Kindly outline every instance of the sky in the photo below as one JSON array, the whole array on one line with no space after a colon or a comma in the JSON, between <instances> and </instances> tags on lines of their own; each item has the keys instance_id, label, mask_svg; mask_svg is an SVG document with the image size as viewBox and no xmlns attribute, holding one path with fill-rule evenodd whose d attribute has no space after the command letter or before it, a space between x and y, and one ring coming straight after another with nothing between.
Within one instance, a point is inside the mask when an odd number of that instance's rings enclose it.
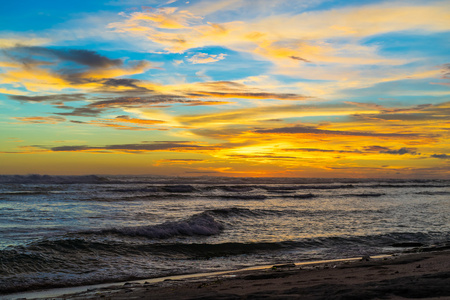
<instances>
[{"instance_id":1,"label":"sky","mask_svg":"<svg viewBox=\"0 0 450 300\"><path fill-rule=\"evenodd\" d=\"M392 1L314 0L176 0L34 1L25 0L0 2L0 174L47 174L70 175L93 174L138 174L196 176L315 177L450 178L450 2L427 0Z\"/></svg>"}]
</instances>

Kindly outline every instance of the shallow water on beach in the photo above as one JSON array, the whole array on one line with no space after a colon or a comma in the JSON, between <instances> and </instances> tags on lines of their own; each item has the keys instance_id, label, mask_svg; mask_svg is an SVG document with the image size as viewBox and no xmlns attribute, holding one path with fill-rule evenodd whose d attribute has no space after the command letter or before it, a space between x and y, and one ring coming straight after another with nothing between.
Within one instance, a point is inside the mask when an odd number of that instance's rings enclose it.
<instances>
[{"instance_id":1,"label":"shallow water on beach","mask_svg":"<svg viewBox=\"0 0 450 300\"><path fill-rule=\"evenodd\" d=\"M280 263L391 253L415 246L447 243L450 239L450 180L420 180L232 178L200 177L196 178L117 176L31 176L0 176L0 294L49 287L119 281L187 273L226 270L261 264Z\"/></svg>"}]
</instances>

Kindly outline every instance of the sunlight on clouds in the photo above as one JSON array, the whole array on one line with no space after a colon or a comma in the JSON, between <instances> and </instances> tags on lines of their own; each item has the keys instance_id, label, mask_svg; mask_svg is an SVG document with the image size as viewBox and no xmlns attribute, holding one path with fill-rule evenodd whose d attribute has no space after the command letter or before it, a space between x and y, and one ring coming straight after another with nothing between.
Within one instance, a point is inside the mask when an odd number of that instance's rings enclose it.
<instances>
[{"instance_id":1,"label":"sunlight on clouds","mask_svg":"<svg viewBox=\"0 0 450 300\"><path fill-rule=\"evenodd\" d=\"M0 38L0 48L5 48L14 47L18 45L36 46L39 45L49 44L52 41L48 38L36 37L14 36L16 37L8 38Z\"/></svg>"},{"instance_id":2,"label":"sunlight on clouds","mask_svg":"<svg viewBox=\"0 0 450 300\"><path fill-rule=\"evenodd\" d=\"M41 160L56 170L52 157L71 166L78 172L100 164L128 173L137 170L159 174L246 176L397 176L437 176L450 174L450 105L447 99L450 74L447 40L450 29L450 6L448 1L307 1L267 0L169 1L154 2L155 7L128 7L128 1L116 1L105 7L106 11L77 12L58 23L50 17L43 29L12 30L25 27L27 21L0 32L0 101L4 131L21 142L0 148L1 155L23 165L20 172L30 171L32 163ZM67 162L74 158L81 160L80 167Z\"/></svg>"},{"instance_id":3,"label":"sunlight on clouds","mask_svg":"<svg viewBox=\"0 0 450 300\"><path fill-rule=\"evenodd\" d=\"M187 59L187 61L188 61L194 64L202 64L216 62L225 59L226 55L227 54L209 55L206 53L198 53Z\"/></svg>"},{"instance_id":4,"label":"sunlight on clouds","mask_svg":"<svg viewBox=\"0 0 450 300\"><path fill-rule=\"evenodd\" d=\"M125 26L128 28L138 28L147 24L153 25L156 27L166 29L178 29L185 28L196 19L200 19L200 17L197 17L187 11L181 11L174 7L168 8L159 8L154 10L150 9L147 9L142 12L133 12L128 19Z\"/></svg>"},{"instance_id":5,"label":"sunlight on clouds","mask_svg":"<svg viewBox=\"0 0 450 300\"><path fill-rule=\"evenodd\" d=\"M188 115L180 116L177 118L181 123L198 126L220 126L230 124L237 124L256 125L265 120L307 117L317 116L340 116L370 113L374 110L362 110L353 108L349 106L335 107L329 108L325 106L291 105L274 105L272 106L266 106L231 110L215 113L200 115Z\"/></svg>"},{"instance_id":6,"label":"sunlight on clouds","mask_svg":"<svg viewBox=\"0 0 450 300\"><path fill-rule=\"evenodd\" d=\"M178 31L168 32L156 31L158 26L144 25L135 26L135 13L123 16L127 18L124 22L112 23L109 27L122 32L130 31L130 33L137 31L153 41L166 46L166 50L177 52L181 52L191 48L213 45L219 45L240 51L245 51L261 55L269 59L289 58L296 57L317 62L338 62L350 64L390 63L388 59L374 56L374 49L357 44L352 39L390 32L419 29L423 31L442 31L450 29L450 23L448 16L450 9L448 5L438 3L434 6L407 5L395 3L378 5L368 5L357 8L344 8L335 10L303 13L296 15L277 15L246 23L241 22L209 23L184 27ZM171 9L161 11L143 12L142 15L158 16L175 19L181 18L199 21L197 17ZM230 5L222 1L218 5ZM330 39L333 43L324 43ZM199 13L208 14L207 10ZM344 48L345 43L350 46ZM345 53L343 57L340 52Z\"/></svg>"}]
</instances>

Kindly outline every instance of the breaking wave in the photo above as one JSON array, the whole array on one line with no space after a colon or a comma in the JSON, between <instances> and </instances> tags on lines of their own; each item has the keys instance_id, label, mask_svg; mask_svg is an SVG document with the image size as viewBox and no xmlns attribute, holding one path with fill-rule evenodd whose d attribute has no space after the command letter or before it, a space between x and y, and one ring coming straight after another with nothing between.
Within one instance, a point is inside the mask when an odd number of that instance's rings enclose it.
<instances>
[{"instance_id":1,"label":"breaking wave","mask_svg":"<svg viewBox=\"0 0 450 300\"><path fill-rule=\"evenodd\" d=\"M219 234L224 228L222 224L218 222L211 216L205 213L200 213L202 214L195 215L184 221L172 222L168 222L156 225L128 227L105 229L100 231L100 233L107 234L117 234L134 237L137 236L153 239L163 239L178 236L207 236ZM96 233L95 231L87 233Z\"/></svg>"}]
</instances>

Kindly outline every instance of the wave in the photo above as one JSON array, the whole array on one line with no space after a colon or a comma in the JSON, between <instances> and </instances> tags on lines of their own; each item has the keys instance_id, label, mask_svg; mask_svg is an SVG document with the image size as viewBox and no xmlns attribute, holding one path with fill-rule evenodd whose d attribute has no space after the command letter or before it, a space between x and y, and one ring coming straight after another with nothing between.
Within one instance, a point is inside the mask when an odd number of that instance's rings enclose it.
<instances>
[{"instance_id":1,"label":"wave","mask_svg":"<svg viewBox=\"0 0 450 300\"><path fill-rule=\"evenodd\" d=\"M55 268L73 269L80 266L80 262L91 260L92 255L111 256L121 255L125 256L134 255L140 255L144 256L155 255L166 257L176 256L184 259L217 257L275 251L281 250L286 251L322 248L336 249L336 247L348 249L348 246L360 247L363 245L378 248L388 247L399 248L427 247L432 244L437 245L445 245L449 243L450 234L444 235L430 233L408 232L395 232L386 234L363 236L342 236L307 238L296 240L265 242L254 242L242 243L238 242L208 243L183 243L179 242L143 243L132 243L105 239L95 240L80 237L74 238L63 237L59 239L39 241L26 246L11 247L10 249L0 250L0 274L9 275L20 273L51 271Z\"/></svg>"},{"instance_id":2,"label":"wave","mask_svg":"<svg viewBox=\"0 0 450 300\"><path fill-rule=\"evenodd\" d=\"M196 191L196 190L193 186L189 185L168 185L170 186L165 186L161 187L161 189L167 192L174 193L190 193Z\"/></svg>"},{"instance_id":3,"label":"wave","mask_svg":"<svg viewBox=\"0 0 450 300\"><path fill-rule=\"evenodd\" d=\"M258 257L274 258L282 256L288 259L295 259L299 253L326 249L321 259L358 256L361 248L368 249L369 254L380 254L385 247L384 253L420 248L414 251L430 248L426 245L434 244L433 249L448 248L450 234L435 233L395 232L386 234L363 236L343 236L308 238L284 241L250 242L244 243L231 241L219 243L183 243L178 240L171 242L162 241L157 243L151 241L147 242L141 240L133 243L128 240L116 240L105 237L95 240L88 236L70 237L66 236L33 243L26 246L11 247L0 251L0 293L64 286L98 283L108 281L122 281L152 276L162 276L162 273L148 273L155 269L148 262L162 261L171 265L178 263L182 265L189 261L199 265L216 258L230 261L229 257L242 256L251 261L251 255ZM194 218L210 214L219 215L227 215L250 213L244 209L224 209L222 210L213 210L193 216ZM180 267L177 272L182 272Z\"/></svg>"},{"instance_id":4,"label":"wave","mask_svg":"<svg viewBox=\"0 0 450 300\"><path fill-rule=\"evenodd\" d=\"M253 191L255 188L255 186L251 185L226 185L214 186L216 185L208 187L207 187L204 189L209 190L219 190L227 192L233 192L237 193L248 192Z\"/></svg>"},{"instance_id":5,"label":"wave","mask_svg":"<svg viewBox=\"0 0 450 300\"><path fill-rule=\"evenodd\" d=\"M253 210L248 209L244 208L230 207L232 208L225 208L208 210L204 213L210 214L221 217L223 217L227 218L233 216L252 216L256 215L255 211Z\"/></svg>"},{"instance_id":6,"label":"wave","mask_svg":"<svg viewBox=\"0 0 450 300\"><path fill-rule=\"evenodd\" d=\"M232 208L227 208L208 210L205 213L212 215L216 217L222 221L226 221L230 219L234 220L236 218L247 218L245 219L254 218L258 218L277 217L289 215L296 215L305 213L301 211L290 210L256 209L251 210L244 208L230 207Z\"/></svg>"},{"instance_id":7,"label":"wave","mask_svg":"<svg viewBox=\"0 0 450 300\"><path fill-rule=\"evenodd\" d=\"M420 192L416 192L415 194L424 195L450 195L450 191L424 191Z\"/></svg>"},{"instance_id":8,"label":"wave","mask_svg":"<svg viewBox=\"0 0 450 300\"><path fill-rule=\"evenodd\" d=\"M291 185L269 186L262 186L260 187L268 191L292 191L308 189L321 189L325 190L342 189L349 189L354 188L356 187L352 184L331 184L327 185L321 184L314 185L308 184L304 184L300 185Z\"/></svg>"},{"instance_id":9,"label":"wave","mask_svg":"<svg viewBox=\"0 0 450 300\"><path fill-rule=\"evenodd\" d=\"M31 175L0 175L0 183L3 184L66 184L81 184L79 183L88 184L95 184L109 182L109 179L95 175L73 176L61 176L43 175L33 174Z\"/></svg>"},{"instance_id":10,"label":"wave","mask_svg":"<svg viewBox=\"0 0 450 300\"><path fill-rule=\"evenodd\" d=\"M450 185L450 184L437 184L439 183L433 184L418 184L420 183L415 184L411 184L407 183L408 184L378 184L368 185L364 187L375 188L432 188L449 187Z\"/></svg>"},{"instance_id":11,"label":"wave","mask_svg":"<svg viewBox=\"0 0 450 300\"><path fill-rule=\"evenodd\" d=\"M49 194L52 192L42 191L10 191L8 192L0 192L0 195L42 195Z\"/></svg>"},{"instance_id":12,"label":"wave","mask_svg":"<svg viewBox=\"0 0 450 300\"><path fill-rule=\"evenodd\" d=\"M357 193L355 194L346 194L340 195L343 197L378 197L386 195L385 193Z\"/></svg>"},{"instance_id":13,"label":"wave","mask_svg":"<svg viewBox=\"0 0 450 300\"><path fill-rule=\"evenodd\" d=\"M433 234L421 233L402 233L394 232L394 233L366 236L346 236L307 238L295 241L261 242L245 243L233 242L214 244L203 244L193 243L189 244L179 243L161 244L153 245L146 250L169 256L174 256L187 258L208 259L215 257L242 255L280 251L285 251L289 253L293 251L299 251L311 249L324 248L332 249L341 248L348 249L352 247L360 248L363 245L371 247L376 255L383 248L426 248L430 247L437 248L450 245L447 235L447 240L434 241ZM396 250L387 250L386 252L391 253Z\"/></svg>"},{"instance_id":14,"label":"wave","mask_svg":"<svg viewBox=\"0 0 450 300\"><path fill-rule=\"evenodd\" d=\"M141 188L123 188L110 190L114 192L127 193L159 193L163 192L170 193L189 193L197 191L198 190L191 185L164 185L162 186L156 185L154 186L149 186Z\"/></svg>"},{"instance_id":15,"label":"wave","mask_svg":"<svg viewBox=\"0 0 450 300\"><path fill-rule=\"evenodd\" d=\"M313 198L317 197L317 196L311 193L307 193L309 194L298 194L282 195L276 196L282 198L287 198L302 199L306 199Z\"/></svg>"},{"instance_id":16,"label":"wave","mask_svg":"<svg viewBox=\"0 0 450 300\"><path fill-rule=\"evenodd\" d=\"M222 224L218 222L211 216L206 213L202 213L195 215L184 221L172 222L167 222L162 224L146 226L139 226L105 229L98 231L85 232L88 233L117 234L126 236L137 237L135 236L145 237L151 239L163 239L178 236L207 236L219 234L224 228Z\"/></svg>"},{"instance_id":17,"label":"wave","mask_svg":"<svg viewBox=\"0 0 450 300\"><path fill-rule=\"evenodd\" d=\"M268 198L266 195L254 194L256 195L245 195L239 194L241 195L220 195L216 196L216 197L229 200L264 200Z\"/></svg>"}]
</instances>

